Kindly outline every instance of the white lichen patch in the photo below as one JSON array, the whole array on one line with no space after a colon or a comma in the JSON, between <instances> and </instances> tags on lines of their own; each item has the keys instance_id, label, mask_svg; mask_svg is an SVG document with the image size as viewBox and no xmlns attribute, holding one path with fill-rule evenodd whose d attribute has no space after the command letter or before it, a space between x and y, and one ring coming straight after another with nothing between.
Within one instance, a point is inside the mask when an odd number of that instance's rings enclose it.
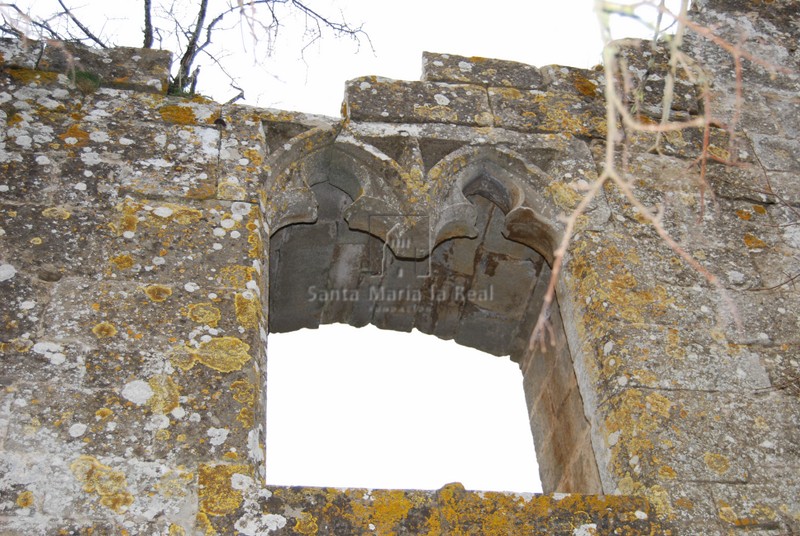
<instances>
[{"instance_id":1,"label":"white lichen patch","mask_svg":"<svg viewBox=\"0 0 800 536\"><path fill-rule=\"evenodd\" d=\"M148 382L141 380L135 380L126 384L123 388L121 392L122 397L131 402L137 405L143 405L153 396L154 392Z\"/></svg>"},{"instance_id":2,"label":"white lichen patch","mask_svg":"<svg viewBox=\"0 0 800 536\"><path fill-rule=\"evenodd\" d=\"M213 427L208 429L207 434L209 436L211 444L217 446L223 444L227 439L230 430L223 428L215 428Z\"/></svg>"},{"instance_id":3,"label":"white lichen patch","mask_svg":"<svg viewBox=\"0 0 800 536\"><path fill-rule=\"evenodd\" d=\"M74 438L80 437L86 432L87 428L86 424L79 423L71 425L68 431L69 435Z\"/></svg>"},{"instance_id":4,"label":"white lichen patch","mask_svg":"<svg viewBox=\"0 0 800 536\"><path fill-rule=\"evenodd\" d=\"M62 364L66 361L66 357L63 351L63 347L59 344L51 342L39 342L33 345L33 351L43 356L49 360L51 364L56 365Z\"/></svg>"},{"instance_id":5,"label":"white lichen patch","mask_svg":"<svg viewBox=\"0 0 800 536\"><path fill-rule=\"evenodd\" d=\"M173 209L165 206L161 206L154 209L153 214L159 217L164 218L169 218L174 213Z\"/></svg>"},{"instance_id":6,"label":"white lichen patch","mask_svg":"<svg viewBox=\"0 0 800 536\"><path fill-rule=\"evenodd\" d=\"M248 513L240 518L234 525L239 533L249 536L259 536L269 534L269 532L276 531L286 526L287 521L285 517L277 514L270 514Z\"/></svg>"}]
</instances>

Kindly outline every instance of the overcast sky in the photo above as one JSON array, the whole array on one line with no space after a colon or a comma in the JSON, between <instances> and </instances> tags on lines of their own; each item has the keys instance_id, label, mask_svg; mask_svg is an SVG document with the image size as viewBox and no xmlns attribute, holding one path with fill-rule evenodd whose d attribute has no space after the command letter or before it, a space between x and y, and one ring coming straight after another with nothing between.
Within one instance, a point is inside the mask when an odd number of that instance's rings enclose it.
<instances>
[{"instance_id":1,"label":"overcast sky","mask_svg":"<svg viewBox=\"0 0 800 536\"><path fill-rule=\"evenodd\" d=\"M448 482L460 481L469 489L524 491L540 491L518 367L506 358L497 358L418 334L397 334L366 328L331 327L270 337L267 473L269 483L364 487L437 488ZM593 0L526 1L520 0L413 0L393 1L361 0L309 0L305 3L331 18L341 17L369 34L358 42L328 35L309 46L303 19L286 14L271 55L262 42L256 46L247 28L238 25L214 42L223 46L214 53L244 91L247 104L339 116L345 80L368 74L407 80L420 79L422 51L507 59L539 66L554 64L590 67L601 61L601 38ZM141 46L141 1L73 0L68 2L76 16L91 23L95 32L117 45ZM223 103L238 93L208 58L202 57L199 91ZM40 13L58 10L55 0L23 0L20 4ZM643 33L639 25L615 25L615 38ZM176 13L190 8L197 0L176 0Z\"/></svg>"}]
</instances>

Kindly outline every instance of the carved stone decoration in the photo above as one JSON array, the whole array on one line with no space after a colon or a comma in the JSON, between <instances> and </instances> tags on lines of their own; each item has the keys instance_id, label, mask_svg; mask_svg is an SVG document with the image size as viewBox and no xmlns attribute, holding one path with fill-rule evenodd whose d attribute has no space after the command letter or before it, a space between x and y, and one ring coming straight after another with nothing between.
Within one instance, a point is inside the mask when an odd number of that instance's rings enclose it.
<instances>
[{"instance_id":1,"label":"carved stone decoration","mask_svg":"<svg viewBox=\"0 0 800 536\"><path fill-rule=\"evenodd\" d=\"M303 130L299 134L283 139L279 145L273 144L273 152L269 155L265 168L261 193L266 221L270 234L287 225L317 221L317 203L307 181L309 177L314 177L320 175L315 171L326 167L326 151L341 129L341 123L323 123L316 126L299 124L297 130Z\"/></svg>"}]
</instances>

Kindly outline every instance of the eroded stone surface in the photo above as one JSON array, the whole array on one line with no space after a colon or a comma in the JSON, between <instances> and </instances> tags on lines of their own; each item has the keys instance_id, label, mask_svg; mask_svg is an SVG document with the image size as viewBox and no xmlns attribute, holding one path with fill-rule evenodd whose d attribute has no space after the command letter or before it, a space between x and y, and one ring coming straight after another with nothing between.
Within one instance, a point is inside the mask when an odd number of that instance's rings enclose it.
<instances>
[{"instance_id":1,"label":"eroded stone surface","mask_svg":"<svg viewBox=\"0 0 800 536\"><path fill-rule=\"evenodd\" d=\"M624 132L626 149L615 162L639 202L660 214L664 228L683 249L668 247L619 185L606 184L578 220L557 287L558 308L550 309L551 340L531 340L565 221L605 165L602 140L606 136L603 71L427 54L422 83L366 77L349 82L343 120L163 96L167 54L129 49L97 52L59 44L0 42L0 300L0 525L3 533L256 534L466 533L495 534L794 533L800 529L797 501L799 345L796 73L771 78L770 65L745 63L745 109L734 114L737 98L731 59L711 42L690 34L687 48L714 77L708 101L682 76L672 115L711 113L715 127L666 133L655 150L655 133ZM333 322L429 333L520 361L547 496L471 492L454 483L434 492L289 488L263 485L266 333ZM796 66L796 2L748 3L721 0L696 6L693 17L778 65ZM640 44L625 51L631 79L643 84L641 115L656 123L667 59ZM65 52L79 59L80 73L65 69ZM712 275L707 278L686 262L688 256Z\"/></svg>"}]
</instances>

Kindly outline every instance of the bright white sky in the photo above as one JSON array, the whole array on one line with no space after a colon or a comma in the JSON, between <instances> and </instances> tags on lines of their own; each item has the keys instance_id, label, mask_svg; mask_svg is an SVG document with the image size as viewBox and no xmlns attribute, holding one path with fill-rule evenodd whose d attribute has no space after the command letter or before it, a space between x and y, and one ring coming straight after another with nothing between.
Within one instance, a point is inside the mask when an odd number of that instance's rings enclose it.
<instances>
[{"instance_id":1,"label":"bright white sky","mask_svg":"<svg viewBox=\"0 0 800 536\"><path fill-rule=\"evenodd\" d=\"M385 488L438 488L447 482L460 481L469 489L540 492L519 369L506 358L497 358L423 335L329 326L316 330L270 337L267 467L269 483ZM245 92L247 104L338 116L346 80L367 74L397 79L418 80L421 73L421 53L427 51L513 60L538 66L553 64L591 67L601 60L601 38L593 0L402 0L307 0L306 4L333 19L340 9L345 20L362 27L370 36L359 44L327 35L301 52L304 44L303 21L286 14L272 55L268 55L263 42L255 47L248 31L239 26L214 41L227 49L215 53ZM141 46L141 1L68 0L75 14L116 45ZM203 57L199 91L223 103L237 94L209 60ZM58 11L55 0L23 0L17 4L41 13ZM639 23L612 25L614 38L646 34ZM197 0L176 0L177 12L195 4Z\"/></svg>"}]
</instances>

